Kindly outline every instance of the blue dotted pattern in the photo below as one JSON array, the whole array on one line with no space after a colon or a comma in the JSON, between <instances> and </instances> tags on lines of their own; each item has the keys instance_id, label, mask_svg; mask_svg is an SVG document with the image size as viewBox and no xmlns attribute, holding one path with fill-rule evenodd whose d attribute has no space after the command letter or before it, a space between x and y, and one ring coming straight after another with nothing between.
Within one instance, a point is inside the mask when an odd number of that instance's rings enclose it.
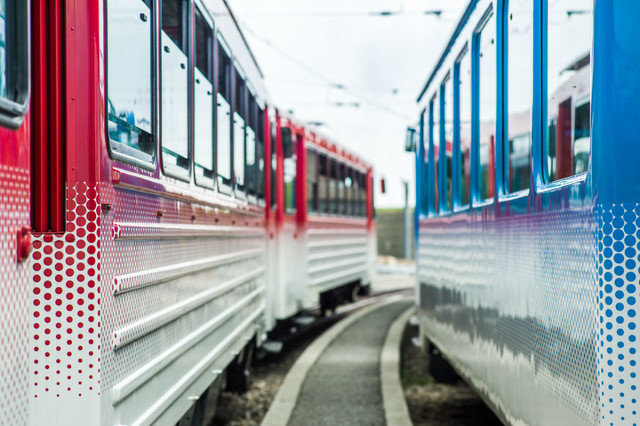
<instances>
[{"instance_id":1,"label":"blue dotted pattern","mask_svg":"<svg viewBox=\"0 0 640 426\"><path fill-rule=\"evenodd\" d=\"M597 364L598 372L600 425L640 425L638 401L640 397L638 380L640 357L637 350L638 330L638 294L640 271L640 204L609 204L599 205L597 209L598 231L598 310L598 327Z\"/></svg>"}]
</instances>

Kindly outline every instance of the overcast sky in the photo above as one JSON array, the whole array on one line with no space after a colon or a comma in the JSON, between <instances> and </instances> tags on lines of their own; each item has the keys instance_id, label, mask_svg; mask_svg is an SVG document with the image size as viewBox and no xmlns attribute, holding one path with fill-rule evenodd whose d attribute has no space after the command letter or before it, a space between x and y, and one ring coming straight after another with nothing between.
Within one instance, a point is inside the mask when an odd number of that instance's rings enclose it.
<instances>
[{"instance_id":1,"label":"overcast sky","mask_svg":"<svg viewBox=\"0 0 640 426\"><path fill-rule=\"evenodd\" d=\"M429 74L443 50L468 0L316 0L227 0L241 25L263 71L268 89L277 107L283 110L293 110L294 116L303 121L325 123L317 130L374 164L376 177L385 177L387 185L387 194L380 194L379 183L376 183L376 207L398 207L404 204L402 180L410 181L410 203L414 204L414 163L412 155L403 151L405 128L417 122L418 112L415 101ZM369 12L403 12L394 16L371 16ZM426 15L422 12L442 10L441 16ZM345 89L339 89L334 85L343 85Z\"/></svg>"}]
</instances>

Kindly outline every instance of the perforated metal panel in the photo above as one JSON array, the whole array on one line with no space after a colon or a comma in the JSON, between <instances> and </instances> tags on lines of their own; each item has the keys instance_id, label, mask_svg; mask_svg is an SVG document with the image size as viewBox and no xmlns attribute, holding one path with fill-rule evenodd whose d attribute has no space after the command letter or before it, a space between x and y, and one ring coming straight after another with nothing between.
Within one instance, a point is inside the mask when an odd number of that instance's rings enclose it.
<instances>
[{"instance_id":1,"label":"perforated metal panel","mask_svg":"<svg viewBox=\"0 0 640 426\"><path fill-rule=\"evenodd\" d=\"M29 289L28 284L30 260L19 264L16 257L17 247L17 232L23 226L29 223L29 174L28 170L17 167L0 164L0 378L2 382L0 389L0 422L15 425L27 424L28 398L27 392L28 386L28 295Z\"/></svg>"},{"instance_id":2,"label":"perforated metal panel","mask_svg":"<svg viewBox=\"0 0 640 426\"><path fill-rule=\"evenodd\" d=\"M419 264L420 299L422 326L429 339L436 343L506 421L512 424L544 425L557 424L574 425L597 424L596 330L596 225L592 208L587 201L558 202L564 198L558 196L548 202L549 210L537 213L526 213L526 199L503 206L503 213L494 216L493 206L467 214L423 222L420 227Z\"/></svg>"}]
</instances>

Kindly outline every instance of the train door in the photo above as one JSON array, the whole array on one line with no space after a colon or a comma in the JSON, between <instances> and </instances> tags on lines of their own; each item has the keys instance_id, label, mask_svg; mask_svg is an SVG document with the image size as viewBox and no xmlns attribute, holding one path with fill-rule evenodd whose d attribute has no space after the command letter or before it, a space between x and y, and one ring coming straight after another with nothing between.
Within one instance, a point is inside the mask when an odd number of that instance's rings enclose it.
<instances>
[{"instance_id":1,"label":"train door","mask_svg":"<svg viewBox=\"0 0 640 426\"><path fill-rule=\"evenodd\" d=\"M19 0L0 0L0 337L0 375L2 382L0 389L0 417L2 423L17 425L26 424L28 408L28 326L29 272L32 264L30 258L31 194L30 187L31 119L27 113L29 94L29 83L28 12L27 3Z\"/></svg>"},{"instance_id":2,"label":"train door","mask_svg":"<svg viewBox=\"0 0 640 426\"><path fill-rule=\"evenodd\" d=\"M298 200L300 196L298 189L299 173L299 156L298 149L300 134L288 123L277 115L276 122L276 152L277 162L275 192L276 198L276 227L277 251L276 274L274 308L274 313L278 319L284 319L291 316L301 309L304 296L304 283L298 277L298 265L302 261L300 232L298 220L298 211L300 207Z\"/></svg>"}]
</instances>

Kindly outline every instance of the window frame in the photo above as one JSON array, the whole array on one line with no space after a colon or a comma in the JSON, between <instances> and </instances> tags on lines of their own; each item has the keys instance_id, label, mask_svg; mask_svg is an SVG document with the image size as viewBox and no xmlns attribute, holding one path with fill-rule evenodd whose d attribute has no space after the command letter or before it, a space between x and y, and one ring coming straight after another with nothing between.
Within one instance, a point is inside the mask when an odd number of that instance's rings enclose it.
<instances>
[{"instance_id":1,"label":"window frame","mask_svg":"<svg viewBox=\"0 0 640 426\"><path fill-rule=\"evenodd\" d=\"M448 178L447 173L449 168L453 169L453 138L452 141L452 146L451 167L448 166L447 159L447 141L446 134L447 106L446 92L447 84L453 84L453 78L452 71L448 70L438 89L439 95L439 117L440 123L439 127L440 137L440 145L439 160L440 164L439 171L441 175L440 180L441 187L439 192L440 196L440 215L447 215L453 213L454 209L453 197L453 185L450 194L447 190L447 183L450 179L452 186L453 184L453 170L451 170L451 179ZM449 102L454 102L453 97ZM449 200L449 195L451 195L451 200ZM453 114L455 117L455 110Z\"/></svg>"},{"instance_id":2,"label":"window frame","mask_svg":"<svg viewBox=\"0 0 640 426\"><path fill-rule=\"evenodd\" d=\"M305 160L306 169L305 184L307 188L306 195L306 206L308 214L320 214L319 203L320 190L319 179L319 171L320 159L319 161L320 154L318 150L311 146L306 146L306 162ZM315 176L310 176L309 171L310 159L312 156L316 160L314 161L315 167ZM316 188L316 196L313 198L313 193L309 194L309 184L312 183L312 191L314 184ZM308 179L311 177L315 178L312 182ZM312 153L312 155L308 154Z\"/></svg>"},{"instance_id":3,"label":"window frame","mask_svg":"<svg viewBox=\"0 0 640 426\"><path fill-rule=\"evenodd\" d=\"M215 82L214 86L216 95L214 113L215 117L214 126L215 130L214 135L214 172L215 184L218 192L227 195L233 194L233 162L232 154L233 150L232 145L233 129L233 106L231 102L232 92L232 84L233 58L231 55L229 47L220 31L216 30L214 41L215 45L214 50L214 76ZM218 108L217 95L221 95L229 105L229 139L227 142L229 146L229 155L228 159L229 171L229 177L221 176L219 164L220 159L219 152L220 141L218 137L218 125L221 120L218 114ZM220 68L224 62L226 62L225 72L225 76L220 77ZM225 79L224 93L221 91L220 78ZM225 61L222 60L224 54Z\"/></svg>"},{"instance_id":4,"label":"window frame","mask_svg":"<svg viewBox=\"0 0 640 426\"><path fill-rule=\"evenodd\" d=\"M460 89L461 81L461 71L462 63L465 58L469 58L472 66L472 55L469 42L465 42L454 62L452 75L454 111L453 109L454 119L453 150L452 155L453 187L452 191L453 201L453 212L460 212L469 210L471 207L471 184L469 185L468 192L469 203L463 204L461 189L463 182L459 182L463 178L464 170L461 166L463 158L461 141L462 132L461 103L462 95ZM473 98L473 92L472 81L468 81L471 101L470 110L472 110ZM470 134L472 125L473 119L471 119L469 126ZM471 175L474 173L470 170ZM471 74L471 80L473 79Z\"/></svg>"},{"instance_id":5,"label":"window frame","mask_svg":"<svg viewBox=\"0 0 640 426\"><path fill-rule=\"evenodd\" d=\"M539 0L541 4L540 9L534 13L534 20L539 16L540 21L538 25L542 39L540 49L542 53L540 72L541 97L539 104L542 112L540 122L542 131L539 148L533 151L534 165L540 165L540 173L533 175L536 182L535 188L537 192L544 193L558 188L570 186L579 183L586 182L589 166L586 171L562 178L553 180L550 179L549 160L549 127L550 122L549 111L549 63L548 59L549 43L549 7L548 0ZM589 91L589 95L575 98L571 97L572 107L572 132L574 131L575 105L582 106L585 98L590 104L592 100L592 86ZM592 25L591 40L589 52L589 59L591 69L589 83L593 78L593 55L594 51L593 42L595 38ZM590 122L590 158L593 151L592 127ZM593 24L594 8L592 4L589 14ZM541 156L540 161L535 161L536 150ZM535 138L532 144L535 148ZM557 140L556 142L556 155L557 153ZM572 149L574 141L572 141Z\"/></svg>"},{"instance_id":6,"label":"window frame","mask_svg":"<svg viewBox=\"0 0 640 426\"><path fill-rule=\"evenodd\" d=\"M6 50L7 66L7 81L14 80L15 98L0 97L0 126L12 129L18 129L22 124L29 108L31 89L30 85L31 77L30 43L29 34L30 23L29 2L18 0L7 0L12 2L12 7L15 7L14 12L6 21L6 34L15 36L15 43L7 43L11 48ZM10 77L8 64L12 58L15 64Z\"/></svg>"},{"instance_id":7,"label":"window frame","mask_svg":"<svg viewBox=\"0 0 640 426\"><path fill-rule=\"evenodd\" d=\"M232 89L231 116L232 122L231 135L232 147L231 151L232 177L232 186L235 197L245 200L247 196L246 163L246 129L248 121L248 88L246 78L246 74L239 63L233 57L231 61L232 75ZM242 118L244 131L242 139L243 154L242 165L243 180L242 184L238 184L236 173L236 149L235 114L237 113Z\"/></svg>"},{"instance_id":8,"label":"window frame","mask_svg":"<svg viewBox=\"0 0 640 426\"><path fill-rule=\"evenodd\" d=\"M480 42L482 34L487 25L495 14L493 3L490 3L475 28L472 35L472 98L471 153L471 189L470 204L474 207L481 207L495 203L495 192L493 197L486 198L482 198L482 186L480 156L480 50ZM497 150L495 149L497 140L494 140L494 157ZM496 28L496 39L500 39L500 35ZM499 58L498 46L496 44L496 54ZM496 98L496 103L499 107L500 100ZM496 137L498 132L497 122L496 124ZM498 118L498 112L496 109L496 118ZM494 173L496 163L494 158ZM499 70L498 66L495 70Z\"/></svg>"},{"instance_id":9,"label":"window frame","mask_svg":"<svg viewBox=\"0 0 640 426\"><path fill-rule=\"evenodd\" d=\"M501 166L496 168L496 180L498 187L497 191L499 200L504 201L522 197L527 197L531 190L531 183L524 189L511 191L511 172L509 147L510 143L509 132L510 116L509 99L509 87L510 81L509 62L510 56L509 47L510 43L509 20L510 0L504 0L498 15L497 30L498 38L498 83L498 108L499 112L496 133L496 151L497 157L496 164ZM532 65L531 84L531 111L535 111L537 102L536 80L538 72L536 65L536 49L538 36L536 36L536 20L541 8L541 1L533 0L533 12L531 17L532 27L531 51L532 55L531 61ZM535 179L536 160L534 155L536 118L534 113L531 117L529 160L529 180Z\"/></svg>"},{"instance_id":10,"label":"window frame","mask_svg":"<svg viewBox=\"0 0 640 426\"><path fill-rule=\"evenodd\" d=\"M217 130L216 125L217 101L216 96L216 62L215 58L216 48L216 28L215 21L210 17L206 8L202 5L200 1L195 1L194 5L193 28L194 48L191 72L193 81L193 119L194 127L192 164L195 184L201 187L215 190L216 186L216 171L217 167L215 146L216 134ZM199 12L205 23L209 26L211 38L209 42L210 55L209 60L209 76L205 76L212 80L212 117L211 115L213 136L211 141L212 147L212 162L213 166L211 171L212 177L200 176L196 171L196 147L195 122L196 118L195 87L196 83L195 70L197 68L197 17Z\"/></svg>"},{"instance_id":11,"label":"window frame","mask_svg":"<svg viewBox=\"0 0 640 426\"><path fill-rule=\"evenodd\" d=\"M152 2L148 0L139 0L150 9L151 33L150 46L151 52L150 56L151 62L149 69L151 77L151 126L153 141L153 156L132 148L126 149L122 152L113 149L113 143L126 148L121 142L111 139L109 132L109 112L107 107L105 111L105 139L109 155L112 160L130 164L148 171L155 171L158 166L161 149L159 145L160 123L160 108L159 103L160 81L158 77L159 71L159 9L156 2ZM108 5L106 1L103 6L104 22L104 36L106 47L104 51L104 80L106 99L108 103L109 89L109 82L108 63L109 59L108 34L109 29L108 20ZM150 161L144 157L152 157Z\"/></svg>"},{"instance_id":12,"label":"window frame","mask_svg":"<svg viewBox=\"0 0 640 426\"><path fill-rule=\"evenodd\" d=\"M163 158L163 136L162 125L163 120L162 113L163 98L162 70L162 55L158 55L158 83L159 81L158 99L159 109L158 114L160 118L159 129L159 148L158 155L162 171L164 175L186 182L191 182L191 177L193 173L193 134L192 125L193 117L192 96L192 79L189 74L193 66L193 55L191 46L189 42L192 24L189 15L189 4L188 0L177 0L181 3L183 10L181 14L182 23L182 43L185 44L183 51L178 45L180 51L186 56L187 62L186 66L187 70L187 149L186 168L166 164ZM157 45L157 51L163 50L161 41L163 29L162 28L162 0L154 4L160 5L158 15L159 23L156 32L158 34ZM173 41L169 35L165 33L169 38Z\"/></svg>"},{"instance_id":13,"label":"window frame","mask_svg":"<svg viewBox=\"0 0 640 426\"><path fill-rule=\"evenodd\" d=\"M434 107L438 98L437 90L432 96L428 104L428 134L429 138L428 159L428 173L429 185L428 212L428 216L438 216L440 211L439 206L439 168L436 162L434 132L434 127L435 123L434 116ZM439 162L440 152L440 148L438 145L438 157L437 161Z\"/></svg>"},{"instance_id":14,"label":"window frame","mask_svg":"<svg viewBox=\"0 0 640 426\"><path fill-rule=\"evenodd\" d=\"M245 83L246 91L246 105L247 115L245 123L245 160L244 158L245 191L248 201L253 204L257 204L257 198L258 152L258 132L259 110L257 97L253 88L248 79ZM249 143L247 128L251 128L254 133L253 148L253 169L251 179L248 174L249 165L248 163L249 157L247 153Z\"/></svg>"}]
</instances>

